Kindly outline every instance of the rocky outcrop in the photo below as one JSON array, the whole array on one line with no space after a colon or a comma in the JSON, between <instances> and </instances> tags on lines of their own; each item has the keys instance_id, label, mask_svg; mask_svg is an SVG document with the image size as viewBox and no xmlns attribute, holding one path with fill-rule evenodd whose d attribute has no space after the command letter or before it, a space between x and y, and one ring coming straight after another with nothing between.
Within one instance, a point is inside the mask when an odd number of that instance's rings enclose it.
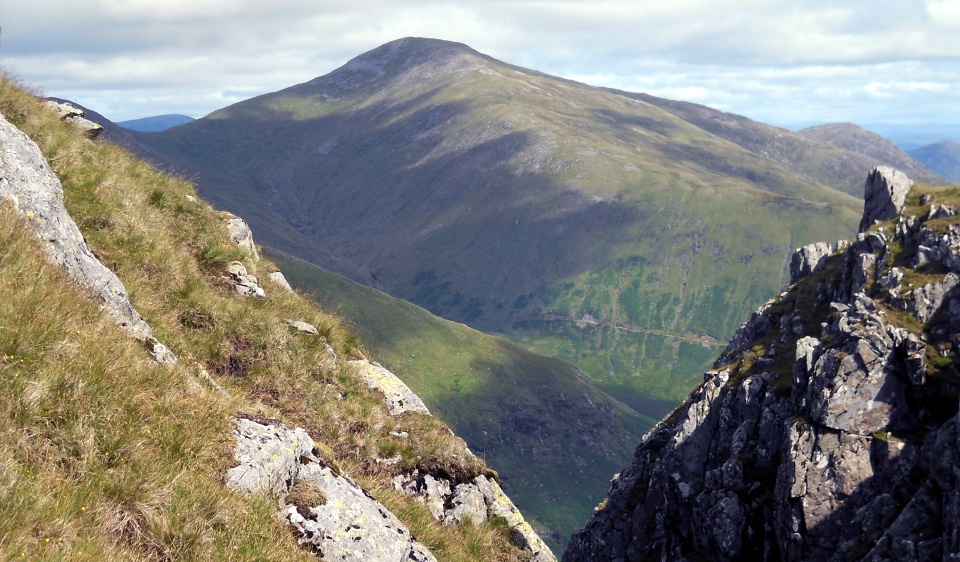
<instances>
[{"instance_id":1,"label":"rocky outcrop","mask_svg":"<svg viewBox=\"0 0 960 562\"><path fill-rule=\"evenodd\" d=\"M228 264L226 271L227 276L223 278L231 284L238 293L243 296L265 298L266 296L265 292L259 284L259 279L255 276L249 273L246 267L240 261L235 261Z\"/></svg>"},{"instance_id":2,"label":"rocky outcrop","mask_svg":"<svg viewBox=\"0 0 960 562\"><path fill-rule=\"evenodd\" d=\"M252 232L246 222L241 218L231 214L227 213L228 217L227 222L227 228L230 238L237 244L240 249L248 254L255 264L261 258L254 242Z\"/></svg>"},{"instance_id":3,"label":"rocky outcrop","mask_svg":"<svg viewBox=\"0 0 960 562\"><path fill-rule=\"evenodd\" d=\"M689 399L645 436L636 451L633 464L613 479L608 496L582 531L573 536L563 559L568 562L594 560L779 560L804 562L867 560L960 560L960 442L958 436L960 389L960 294L956 288L960 266L960 230L944 216L902 214L908 181L896 172L879 170L867 181L888 193L865 206L865 231L833 258L821 247L798 249L797 283L762 308L744 325Z\"/></svg>"},{"instance_id":4,"label":"rocky outcrop","mask_svg":"<svg viewBox=\"0 0 960 562\"><path fill-rule=\"evenodd\" d=\"M450 526L468 518L478 523L482 523L493 517L500 517L511 530L511 539L514 544L532 553L534 562L556 562L555 557L540 537L525 520L522 515L496 481L483 475L478 476L467 482L456 483L450 480L416 472L411 474L395 477L393 482L396 489L423 502L428 508L435 519Z\"/></svg>"},{"instance_id":5,"label":"rocky outcrop","mask_svg":"<svg viewBox=\"0 0 960 562\"><path fill-rule=\"evenodd\" d=\"M378 364L365 360L347 361L364 380L368 387L380 391L384 396L389 411L392 416L398 416L406 412L417 412L429 415L429 411L421 399L395 375Z\"/></svg>"},{"instance_id":6,"label":"rocky outcrop","mask_svg":"<svg viewBox=\"0 0 960 562\"><path fill-rule=\"evenodd\" d=\"M127 291L119 278L93 255L63 204L63 191L60 181L50 168L38 146L22 132L0 116L0 200L13 205L26 219L44 245L48 258L63 268L70 280L96 299L116 323L128 334L143 343L153 358L163 365L170 366L176 364L176 356L155 338L151 328L129 302Z\"/></svg>"},{"instance_id":7,"label":"rocky outcrop","mask_svg":"<svg viewBox=\"0 0 960 562\"><path fill-rule=\"evenodd\" d=\"M282 516L293 528L299 542L308 546L324 559L352 562L392 562L403 560L422 562L435 562L435 558L392 513L321 455L305 430L286 426L275 420L259 420L239 419L237 423L235 457L239 464L226 472L227 487L246 494L265 494L280 503ZM292 494L298 489L306 488L314 493Z\"/></svg>"},{"instance_id":8,"label":"rocky outcrop","mask_svg":"<svg viewBox=\"0 0 960 562\"><path fill-rule=\"evenodd\" d=\"M827 243L821 242L817 242L800 248L791 256L790 267L791 284L795 284L802 279L820 271L826 263L826 258L834 252L834 247Z\"/></svg>"},{"instance_id":9,"label":"rocky outcrop","mask_svg":"<svg viewBox=\"0 0 960 562\"><path fill-rule=\"evenodd\" d=\"M268 274L268 278L273 282L280 286L281 288L290 293L294 293L293 289L290 285L281 271L275 271Z\"/></svg>"},{"instance_id":10,"label":"rocky outcrop","mask_svg":"<svg viewBox=\"0 0 960 562\"><path fill-rule=\"evenodd\" d=\"M868 176L865 184L864 205L864 213L859 226L859 232L864 232L877 221L889 220L897 216L903 207L906 196L914 182L901 172L892 168L884 166L880 166L873 169Z\"/></svg>"},{"instance_id":11,"label":"rocky outcrop","mask_svg":"<svg viewBox=\"0 0 960 562\"><path fill-rule=\"evenodd\" d=\"M43 102L45 106L57 113L58 117L63 121L67 122L84 132L87 137L92 139L97 137L104 131L102 126L89 120L84 117L85 112L69 103L52 100L47 100Z\"/></svg>"}]
</instances>

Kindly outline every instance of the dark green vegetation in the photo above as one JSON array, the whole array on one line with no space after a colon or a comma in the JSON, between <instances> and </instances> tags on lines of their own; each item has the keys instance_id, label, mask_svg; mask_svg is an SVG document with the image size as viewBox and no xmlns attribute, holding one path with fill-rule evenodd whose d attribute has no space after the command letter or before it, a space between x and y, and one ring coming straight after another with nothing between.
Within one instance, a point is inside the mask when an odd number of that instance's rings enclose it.
<instances>
[{"instance_id":1,"label":"dark green vegetation","mask_svg":"<svg viewBox=\"0 0 960 562\"><path fill-rule=\"evenodd\" d=\"M882 165L891 166L900 170L913 180L938 185L946 183L933 171L904 151L892 142L877 134L850 123L833 123L802 129L799 134L865 156L871 166ZM869 168L864 171L864 177Z\"/></svg>"},{"instance_id":2,"label":"dark green vegetation","mask_svg":"<svg viewBox=\"0 0 960 562\"><path fill-rule=\"evenodd\" d=\"M604 494L609 477L630 462L633 446L656 420L638 416L626 407L609 399L568 363L529 352L508 340L483 334L464 325L438 318L421 308L323 270L311 264L267 249L267 256L279 266L293 286L341 315L382 364L397 374L424 400L431 411L445 420L490 466L500 467L505 489L529 519L530 515L553 531L546 539L556 551L584 520Z\"/></svg>"},{"instance_id":3,"label":"dark green vegetation","mask_svg":"<svg viewBox=\"0 0 960 562\"><path fill-rule=\"evenodd\" d=\"M761 149L748 150L649 102L500 63L457 43L408 38L381 47L316 80L231 106L188 125L137 138L150 146L152 157L195 178L203 196L248 219L261 242L422 306L435 314L503 335L537 351L570 360L601 386L643 413L657 418L683 397L727 337L764 298L780 289L786 256L793 247L816 240L849 237L862 204L846 192L808 180ZM863 178L860 169L839 176ZM832 155L844 151L823 144ZM803 164L814 168L814 155Z\"/></svg>"},{"instance_id":4,"label":"dark green vegetation","mask_svg":"<svg viewBox=\"0 0 960 562\"><path fill-rule=\"evenodd\" d=\"M960 182L960 143L953 141L944 141L907 151L909 154L946 179L953 181Z\"/></svg>"},{"instance_id":5,"label":"dark green vegetation","mask_svg":"<svg viewBox=\"0 0 960 562\"><path fill-rule=\"evenodd\" d=\"M267 299L244 299L222 280L224 261L239 257L255 267L227 236L224 214L195 199L191 184L165 176L111 144L92 141L41 105L40 100L0 78L0 112L37 142L64 187L64 202L94 253L122 279L133 304L180 360L173 370L155 364L140 345L125 335L90 298L69 283L60 269L45 261L42 246L26 222L6 201L0 202L0 536L0 560L317 560L298 546L288 527L278 520L274 502L232 493L224 486L224 471L233 465L235 416L268 417L306 428L322 452L394 512L440 560L470 562L481 559L523 561L526 555L508 543L508 530L498 523L446 527L436 522L423 505L393 490L393 474L415 467L433 473L490 473L437 418L409 413L395 419L388 414L382 396L369 390L350 368L330 367L319 339L291 331L285 320L291 317L315 324L342 359L357 353L356 341L335 316L322 311L313 303L267 283ZM233 396L225 398L203 381L202 368ZM400 455L398 464L388 468L373 459ZM390 432L408 433L402 441Z\"/></svg>"}]
</instances>

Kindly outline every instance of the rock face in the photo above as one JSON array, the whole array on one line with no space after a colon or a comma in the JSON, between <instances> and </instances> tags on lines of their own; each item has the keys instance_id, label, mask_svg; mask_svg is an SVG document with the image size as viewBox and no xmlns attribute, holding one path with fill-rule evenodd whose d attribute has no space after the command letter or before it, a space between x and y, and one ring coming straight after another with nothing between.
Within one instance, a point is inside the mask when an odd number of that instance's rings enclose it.
<instances>
[{"instance_id":1,"label":"rock face","mask_svg":"<svg viewBox=\"0 0 960 562\"><path fill-rule=\"evenodd\" d=\"M949 216L936 219L902 213L908 180L896 171L874 170L868 183L884 193L866 206L863 225L886 219L889 223L860 233L855 241L834 255L826 257L822 248L801 248L793 262L803 264L797 284L764 306L743 326L688 400L646 435L635 452L634 463L612 480L608 497L582 531L573 535L563 559L568 562L594 560L766 560L805 561L897 560L960 560L960 370L956 359L960 344L960 229Z\"/></svg>"},{"instance_id":2,"label":"rock face","mask_svg":"<svg viewBox=\"0 0 960 562\"><path fill-rule=\"evenodd\" d=\"M394 477L394 486L400 491L425 503L435 519L449 525L455 524L467 518L473 519L477 523L482 523L493 517L501 517L511 530L511 539L514 544L533 553L533 562L555 562L556 558L539 536L525 520L522 515L496 481L481 475L468 482L455 483L449 480L415 472L405 476Z\"/></svg>"},{"instance_id":3,"label":"rock face","mask_svg":"<svg viewBox=\"0 0 960 562\"><path fill-rule=\"evenodd\" d=\"M227 487L248 494L264 493L282 505L282 517L292 525L300 543L308 545L324 559L351 562L393 562L404 560L419 562L435 562L435 558L392 513L333 465L329 467L314 449L314 443L304 429L290 428L274 420L257 420L239 419L237 423L235 457L240 464L227 472ZM292 497L291 490L303 483L317 492L314 500L306 503Z\"/></svg>"},{"instance_id":4,"label":"rock face","mask_svg":"<svg viewBox=\"0 0 960 562\"><path fill-rule=\"evenodd\" d=\"M259 279L255 276L249 273L246 267L241 262L235 261L227 265L225 280L232 284L236 291L242 296L265 298L266 296L265 292L259 284Z\"/></svg>"},{"instance_id":5,"label":"rock face","mask_svg":"<svg viewBox=\"0 0 960 562\"><path fill-rule=\"evenodd\" d=\"M227 227L228 232L231 238L238 246L242 250L246 252L250 255L253 262L256 262L261 258L254 242L252 233L249 227L245 221L237 216L228 214Z\"/></svg>"},{"instance_id":6,"label":"rock face","mask_svg":"<svg viewBox=\"0 0 960 562\"><path fill-rule=\"evenodd\" d=\"M50 168L38 146L22 132L0 116L0 199L14 206L27 220L46 248L49 259L61 266L71 280L91 295L102 305L113 320L128 334L144 344L155 360L169 367L176 363L176 356L155 338L152 330L130 303L126 289L117 276L99 261L89 249L77 226L63 205L63 190L59 180Z\"/></svg>"},{"instance_id":7,"label":"rock face","mask_svg":"<svg viewBox=\"0 0 960 562\"><path fill-rule=\"evenodd\" d=\"M907 195L913 183L906 175L892 168L881 166L873 169L869 174L865 184L864 205L864 213L859 228L859 232L864 232L877 221L887 220L896 217L903 207Z\"/></svg>"},{"instance_id":8,"label":"rock face","mask_svg":"<svg viewBox=\"0 0 960 562\"><path fill-rule=\"evenodd\" d=\"M281 271L275 271L268 274L269 279L278 285L286 291L290 293L294 293L293 288L289 284L284 275Z\"/></svg>"},{"instance_id":9,"label":"rock face","mask_svg":"<svg viewBox=\"0 0 960 562\"><path fill-rule=\"evenodd\" d=\"M83 131L87 137L92 139L97 137L104 131L102 126L89 120L84 117L85 113L84 111L68 103L51 100L45 100L44 105L56 112L61 120L67 122Z\"/></svg>"},{"instance_id":10,"label":"rock face","mask_svg":"<svg viewBox=\"0 0 960 562\"><path fill-rule=\"evenodd\" d=\"M348 361L349 365L353 366L365 381L369 388L374 388L380 391L384 396L391 415L397 416L409 411L430 414L426 406L419 397L412 391L395 375L381 366L365 360Z\"/></svg>"}]
</instances>

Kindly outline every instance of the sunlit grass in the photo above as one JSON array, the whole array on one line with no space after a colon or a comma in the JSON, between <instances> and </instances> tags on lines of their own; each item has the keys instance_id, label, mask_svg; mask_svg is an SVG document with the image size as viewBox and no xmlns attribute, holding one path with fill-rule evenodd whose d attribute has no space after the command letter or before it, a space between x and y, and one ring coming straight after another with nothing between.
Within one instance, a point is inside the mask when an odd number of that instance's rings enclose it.
<instances>
[{"instance_id":1,"label":"sunlit grass","mask_svg":"<svg viewBox=\"0 0 960 562\"><path fill-rule=\"evenodd\" d=\"M468 475L488 472L481 462L465 453L465 444L436 419L422 416L389 417L382 400L347 370L322 368L327 351L319 337L295 333L284 320L292 318L313 323L341 358L357 355L359 343L334 316L264 280L268 299L243 299L224 282L221 269L228 261L246 259L227 238L224 216L203 202L187 199L195 194L191 184L159 173L115 146L89 140L44 109L34 97L6 79L0 82L0 111L38 142L64 186L66 205L94 251L125 283L133 304L181 361L172 371L156 365L136 342L125 337L86 295L71 287L60 270L43 260L40 245L21 218L8 206L0 206L0 450L0 559L47 560L309 560L266 499L249 499L226 490L222 473L233 464L233 428L236 415L261 415L304 426L337 463L402 512L416 513L414 501L389 492L391 472L371 460L387 452L404 457L397 470L428 465ZM473 530L443 527L428 517L399 515L417 536L430 536L442 560L473 560L478 539L488 559L519 560L524 555L506 542L507 532L493 524ZM228 400L196 376L203 367L234 397ZM401 428L411 436L402 445L388 434ZM247 264L269 272L271 263Z\"/></svg>"}]
</instances>

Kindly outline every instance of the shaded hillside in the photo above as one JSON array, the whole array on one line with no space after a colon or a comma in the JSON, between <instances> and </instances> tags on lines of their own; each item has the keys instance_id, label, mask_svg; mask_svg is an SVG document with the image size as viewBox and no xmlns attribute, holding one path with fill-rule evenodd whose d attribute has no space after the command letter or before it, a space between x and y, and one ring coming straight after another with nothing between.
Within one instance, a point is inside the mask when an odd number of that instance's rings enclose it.
<instances>
[{"instance_id":1,"label":"shaded hillside","mask_svg":"<svg viewBox=\"0 0 960 562\"><path fill-rule=\"evenodd\" d=\"M960 490L960 441L958 337L960 333L960 216L960 188L914 187L904 174L882 167L869 175L863 224L856 239L836 246L820 242L798 249L791 263L791 287L761 307L738 332L687 400L643 438L630 465L612 480L609 495L582 531L572 536L564 562L604 560L670 560L823 562L893 560L908 562L956 560L960 551L960 522L955 513Z\"/></svg>"},{"instance_id":2,"label":"shaded hillside","mask_svg":"<svg viewBox=\"0 0 960 562\"><path fill-rule=\"evenodd\" d=\"M423 399L431 411L449 423L477 454L501 471L506 490L523 511L550 528L549 544L559 548L573 530L583 522L606 491L606 480L630 459L630 447L656 420L641 417L600 392L569 363L534 354L507 340L483 334L461 324L437 318L421 308L323 270L311 264L267 249L266 254L281 268L293 287L317 299L325 308L337 311L385 366L398 375Z\"/></svg>"},{"instance_id":3,"label":"shaded hillside","mask_svg":"<svg viewBox=\"0 0 960 562\"><path fill-rule=\"evenodd\" d=\"M873 166L880 165L893 166L919 181L935 185L944 184L944 180L895 144L881 136L851 123L835 123L811 127L801 130L798 134L867 156L871 161Z\"/></svg>"},{"instance_id":4,"label":"shaded hillside","mask_svg":"<svg viewBox=\"0 0 960 562\"><path fill-rule=\"evenodd\" d=\"M785 129L757 122L745 117L720 111L694 103L669 100L644 94L618 92L623 95L648 102L664 109L712 134L734 143L752 153L768 159L806 179L835 187L858 197L863 194L863 178L872 167L879 165L890 165L902 167L923 181L942 183L941 179L912 160L888 141L861 129L856 129L870 136L869 142L840 142L839 136L825 134L827 130L835 131L834 125L826 125L827 129L812 127L798 133ZM821 136L816 130L822 130Z\"/></svg>"},{"instance_id":5,"label":"shaded hillside","mask_svg":"<svg viewBox=\"0 0 960 562\"><path fill-rule=\"evenodd\" d=\"M960 143L953 141L944 141L907 151L910 155L941 176L951 181L960 182Z\"/></svg>"},{"instance_id":6,"label":"shaded hillside","mask_svg":"<svg viewBox=\"0 0 960 562\"><path fill-rule=\"evenodd\" d=\"M197 121L164 132L141 136L164 162L196 179L199 191L217 205L243 215L264 243L423 306L435 314L508 336L536 351L570 360L615 396L644 412L658 415L679 401L718 346L764 297L779 288L788 249L822 236L838 238L850 234L860 203L846 193L800 178L793 172L689 123L647 102L500 63L459 44L423 39L403 39L380 47L315 80L225 108Z\"/></svg>"}]
</instances>

